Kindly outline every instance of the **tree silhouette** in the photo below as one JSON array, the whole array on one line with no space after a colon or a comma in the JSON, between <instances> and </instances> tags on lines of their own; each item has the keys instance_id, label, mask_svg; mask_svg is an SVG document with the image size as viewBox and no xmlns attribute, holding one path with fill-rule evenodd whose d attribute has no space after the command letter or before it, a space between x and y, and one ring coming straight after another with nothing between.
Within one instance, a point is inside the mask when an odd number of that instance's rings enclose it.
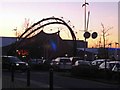
<instances>
[{"instance_id":1,"label":"tree silhouette","mask_svg":"<svg viewBox=\"0 0 120 90\"><path fill-rule=\"evenodd\" d=\"M106 29L102 23L101 22L102 30L102 35L103 43L103 47L106 48L106 37L110 35L108 32L109 30L113 28L114 27L111 27L107 29Z\"/></svg>"}]
</instances>

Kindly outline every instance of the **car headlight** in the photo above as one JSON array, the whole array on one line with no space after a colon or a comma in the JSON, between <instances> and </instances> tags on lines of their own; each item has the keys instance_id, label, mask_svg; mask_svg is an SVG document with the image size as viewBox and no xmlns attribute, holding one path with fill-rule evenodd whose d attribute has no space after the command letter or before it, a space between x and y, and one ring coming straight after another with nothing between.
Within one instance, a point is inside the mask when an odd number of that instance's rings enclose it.
<instances>
[{"instance_id":1,"label":"car headlight","mask_svg":"<svg viewBox=\"0 0 120 90\"><path fill-rule=\"evenodd\" d=\"M58 65L60 63L57 62L56 64Z\"/></svg>"},{"instance_id":2,"label":"car headlight","mask_svg":"<svg viewBox=\"0 0 120 90\"><path fill-rule=\"evenodd\" d=\"M17 66L19 66L18 62L16 65Z\"/></svg>"},{"instance_id":3,"label":"car headlight","mask_svg":"<svg viewBox=\"0 0 120 90\"><path fill-rule=\"evenodd\" d=\"M28 63L26 63L26 66L28 66Z\"/></svg>"}]
</instances>

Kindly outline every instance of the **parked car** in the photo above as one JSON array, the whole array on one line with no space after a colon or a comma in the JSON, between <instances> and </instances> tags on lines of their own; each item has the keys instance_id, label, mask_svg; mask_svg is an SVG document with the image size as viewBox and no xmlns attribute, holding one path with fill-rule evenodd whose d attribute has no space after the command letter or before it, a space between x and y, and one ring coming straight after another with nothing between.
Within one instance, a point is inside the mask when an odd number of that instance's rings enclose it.
<instances>
[{"instance_id":1,"label":"parked car","mask_svg":"<svg viewBox=\"0 0 120 90\"><path fill-rule=\"evenodd\" d=\"M43 64L43 59L30 59L29 62L31 65L38 65Z\"/></svg>"},{"instance_id":2,"label":"parked car","mask_svg":"<svg viewBox=\"0 0 120 90\"><path fill-rule=\"evenodd\" d=\"M40 70L42 67L44 63L43 60L44 59L40 59L36 58L38 59L34 58L35 59L31 58L29 61L29 65L31 66L31 69Z\"/></svg>"},{"instance_id":3,"label":"parked car","mask_svg":"<svg viewBox=\"0 0 120 90\"><path fill-rule=\"evenodd\" d=\"M50 65L54 66L58 66L59 62L59 61L52 60L50 64Z\"/></svg>"},{"instance_id":4,"label":"parked car","mask_svg":"<svg viewBox=\"0 0 120 90\"><path fill-rule=\"evenodd\" d=\"M56 71L58 68L59 61L52 60L50 64Z\"/></svg>"},{"instance_id":5,"label":"parked car","mask_svg":"<svg viewBox=\"0 0 120 90\"><path fill-rule=\"evenodd\" d=\"M72 63L70 59L71 58L67 58L63 57L65 58L60 58L59 67L59 69L71 69L72 67Z\"/></svg>"},{"instance_id":6,"label":"parked car","mask_svg":"<svg viewBox=\"0 0 120 90\"><path fill-rule=\"evenodd\" d=\"M95 72L96 74L97 68L93 66L92 66L90 61L80 60L79 60L75 62L75 66L74 64L72 68L72 72L73 74L82 75L86 75L87 76L88 75L89 76L94 74Z\"/></svg>"},{"instance_id":7,"label":"parked car","mask_svg":"<svg viewBox=\"0 0 120 90\"><path fill-rule=\"evenodd\" d=\"M77 60L74 65L74 66L78 66L87 65L91 65L90 61L82 60Z\"/></svg>"},{"instance_id":8,"label":"parked car","mask_svg":"<svg viewBox=\"0 0 120 90\"><path fill-rule=\"evenodd\" d=\"M74 65L76 61L81 60L81 57L70 57L71 62L72 60L72 65Z\"/></svg>"},{"instance_id":9,"label":"parked car","mask_svg":"<svg viewBox=\"0 0 120 90\"><path fill-rule=\"evenodd\" d=\"M28 64L28 63L21 61L18 57L14 56L2 56L2 69L5 69L12 70L12 65L13 65L15 70L19 70L23 71L27 70Z\"/></svg>"},{"instance_id":10,"label":"parked car","mask_svg":"<svg viewBox=\"0 0 120 90\"><path fill-rule=\"evenodd\" d=\"M51 66L52 64L54 68L54 66L61 70L70 69L72 69L72 60L71 62L70 58L66 57L59 57L55 59L54 59L51 64Z\"/></svg>"},{"instance_id":11,"label":"parked car","mask_svg":"<svg viewBox=\"0 0 120 90\"><path fill-rule=\"evenodd\" d=\"M112 69L113 72L120 72L120 62L118 63L116 63Z\"/></svg>"},{"instance_id":12,"label":"parked car","mask_svg":"<svg viewBox=\"0 0 120 90\"><path fill-rule=\"evenodd\" d=\"M97 66L98 66L102 63L106 61L104 60L109 61L111 60L109 59L98 59L93 61L92 60L91 64Z\"/></svg>"},{"instance_id":13,"label":"parked car","mask_svg":"<svg viewBox=\"0 0 120 90\"><path fill-rule=\"evenodd\" d=\"M102 70L106 68L107 70L110 70L114 72L120 72L120 61L107 61L106 63L106 67L105 66L105 62L102 63L99 67L100 70Z\"/></svg>"}]
</instances>

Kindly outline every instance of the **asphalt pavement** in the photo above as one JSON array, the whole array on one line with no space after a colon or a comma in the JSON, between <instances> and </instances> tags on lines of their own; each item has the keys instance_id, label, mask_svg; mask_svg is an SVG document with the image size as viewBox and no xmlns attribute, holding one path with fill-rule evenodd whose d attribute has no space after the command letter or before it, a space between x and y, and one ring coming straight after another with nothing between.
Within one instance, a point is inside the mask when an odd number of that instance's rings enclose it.
<instances>
[{"instance_id":1,"label":"asphalt pavement","mask_svg":"<svg viewBox=\"0 0 120 90\"><path fill-rule=\"evenodd\" d=\"M17 89L23 90L21 89L28 90L26 89L31 90L50 90L49 87L49 72L35 72L31 71L30 80L30 86L27 86L27 82L26 75L28 74L24 73L20 73L20 72L15 73L15 75L14 82L11 81L11 73L6 71L7 72L3 72L2 77L2 89L4 90L8 89L15 90L13 89L19 90ZM54 73L53 83L54 85L53 84L54 89L52 90L59 90L57 89L68 90L74 90L89 89L87 90L92 89L99 89L103 90L103 88L108 89L112 88L112 90L120 90L120 86L119 85L115 85L109 84L93 81L81 79L79 79L68 77L61 76L59 73Z\"/></svg>"}]
</instances>

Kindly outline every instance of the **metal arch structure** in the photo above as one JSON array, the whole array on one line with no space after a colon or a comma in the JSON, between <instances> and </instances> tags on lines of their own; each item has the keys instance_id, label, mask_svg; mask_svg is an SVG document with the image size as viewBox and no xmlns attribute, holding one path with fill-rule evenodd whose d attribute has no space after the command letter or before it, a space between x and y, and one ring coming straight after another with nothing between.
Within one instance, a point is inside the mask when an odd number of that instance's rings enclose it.
<instances>
[{"instance_id":1,"label":"metal arch structure","mask_svg":"<svg viewBox=\"0 0 120 90\"><path fill-rule=\"evenodd\" d=\"M39 21L35 23L30 27L26 29L24 33L18 38L19 41L15 44L16 45L9 50L9 51L13 51L13 48L15 50L19 47L20 43L21 43L26 39L33 33L48 25L54 24L58 24L65 25L67 27L71 34L73 41L73 46L74 44L73 48L74 52L73 50L73 55L76 56L77 45L76 47L77 43L76 45L76 37L73 30L72 29L65 21L59 18L51 17L50 18L46 18ZM46 21L50 21L48 20L55 20L51 22L47 22L46 24L41 25L40 24ZM37 27L36 29L32 30L30 29L32 29L36 26L39 25L41 26ZM30 32L28 34L28 31L32 31ZM36 34L38 34L41 32L39 31L40 32Z\"/></svg>"},{"instance_id":2,"label":"metal arch structure","mask_svg":"<svg viewBox=\"0 0 120 90\"><path fill-rule=\"evenodd\" d=\"M37 25L40 24L45 21L51 20L55 20L55 22L49 22L46 24L42 25L31 32L27 35L26 36L25 38L27 38L29 35L38 30L41 28L43 28L43 27L48 25L51 24L62 24L66 26L67 26L68 30L69 29L73 39L74 41L76 38L76 37L71 27L63 20L59 18L51 17L50 18L46 18L39 21L35 23L30 27L26 29L24 33L19 37L19 40L24 38L21 38L31 29Z\"/></svg>"}]
</instances>

